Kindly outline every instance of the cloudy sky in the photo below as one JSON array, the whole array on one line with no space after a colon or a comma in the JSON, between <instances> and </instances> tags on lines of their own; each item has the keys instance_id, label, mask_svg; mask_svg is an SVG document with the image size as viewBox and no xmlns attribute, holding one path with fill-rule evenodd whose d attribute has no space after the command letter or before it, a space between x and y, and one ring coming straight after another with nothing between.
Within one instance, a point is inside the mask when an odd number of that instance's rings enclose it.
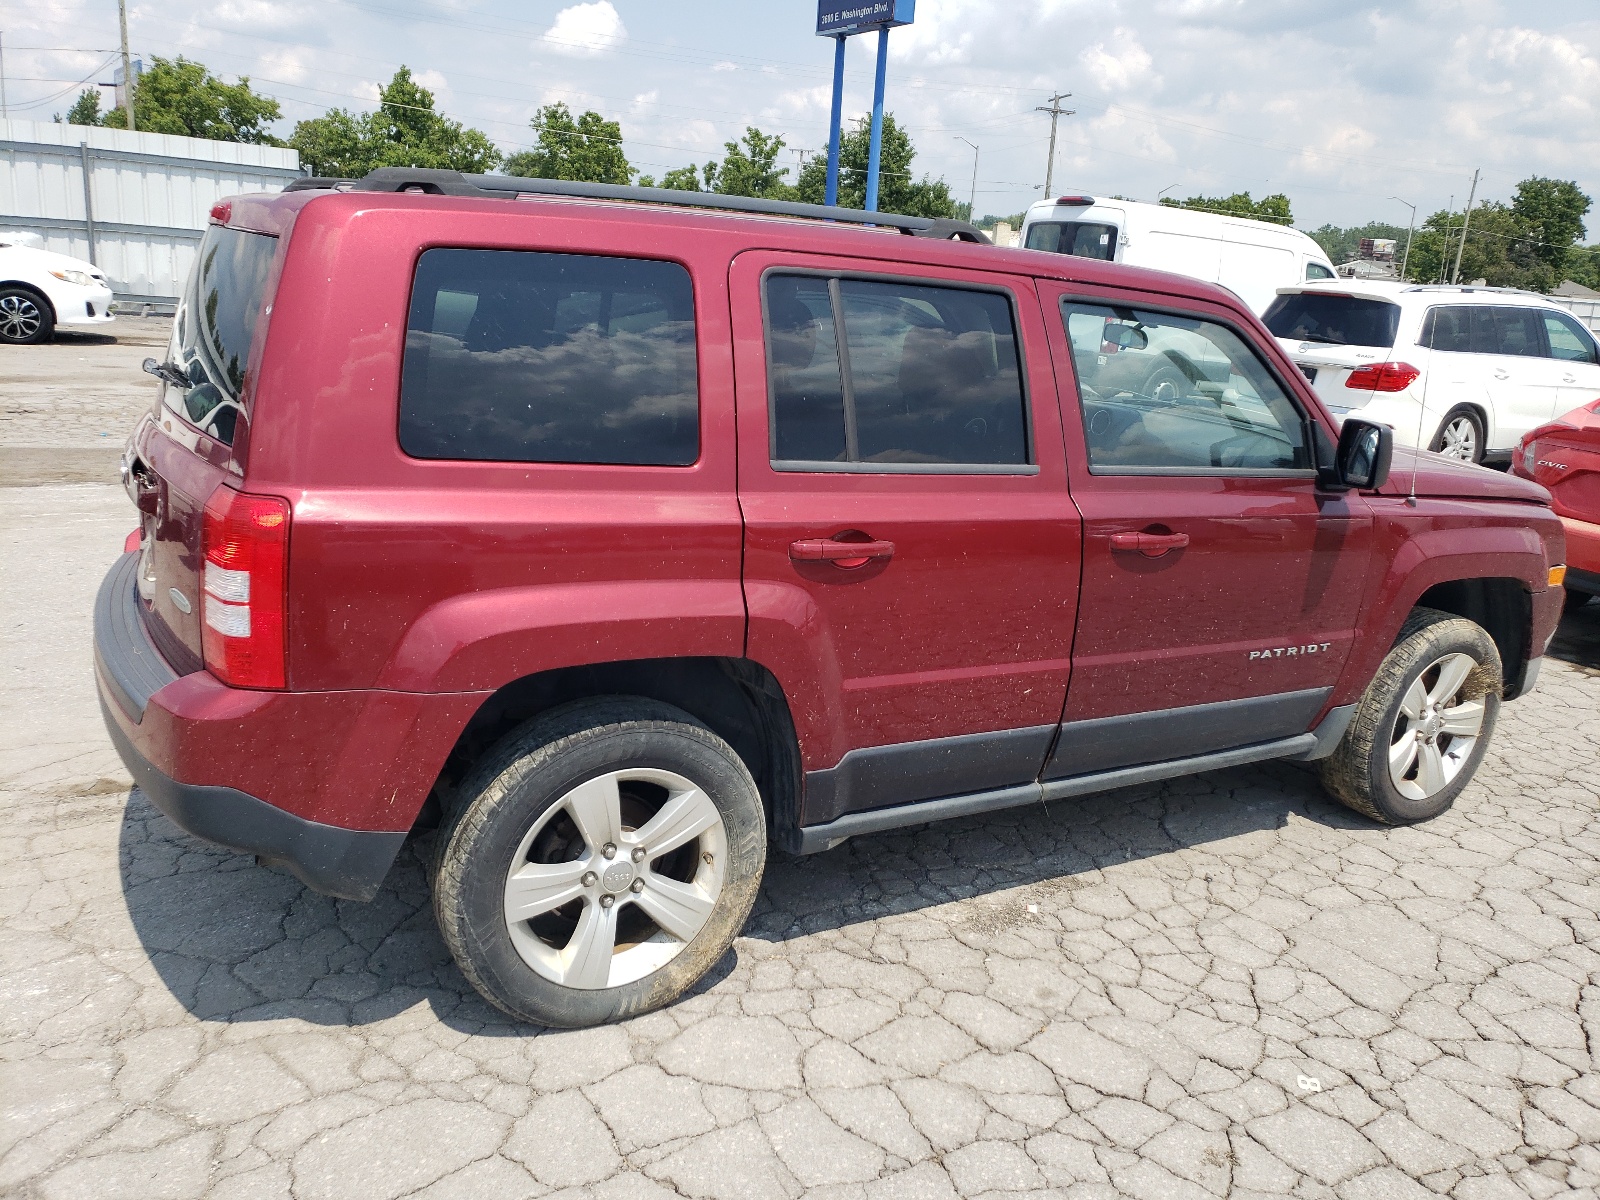
<instances>
[{"instance_id":1,"label":"cloudy sky","mask_svg":"<svg viewBox=\"0 0 1600 1200\"><path fill-rule=\"evenodd\" d=\"M1043 194L1049 118L1033 110L1055 90L1073 93L1060 132L1053 188L1154 198L1159 194L1287 192L1300 227L1408 219L1400 197L1426 212L1464 202L1474 168L1483 169L1479 198L1508 199L1518 179L1537 173L1573 180L1600 199L1600 4L1593 0L1409 0L1372 6L1299 0L920 0L916 24L891 34L888 106L913 132L920 170L944 176L963 200L972 184L973 143L978 144L977 212L1012 213ZM227 77L245 74L284 105L282 132L331 106L368 107L397 65L409 64L449 115L480 127L508 151L529 143L528 119L540 104L559 99L621 120L630 161L650 174L711 156L751 123L810 153L825 142L833 43L813 35L816 5L805 0L603 0L576 4L459 0L130 0L130 36L136 54L195 58ZM115 0L51 0L5 8L3 38L10 116L45 120L71 103L74 80L109 80L117 33ZM870 107L873 37L850 40L846 113ZM1590 240L1600 240L1600 210L1590 216Z\"/></svg>"}]
</instances>

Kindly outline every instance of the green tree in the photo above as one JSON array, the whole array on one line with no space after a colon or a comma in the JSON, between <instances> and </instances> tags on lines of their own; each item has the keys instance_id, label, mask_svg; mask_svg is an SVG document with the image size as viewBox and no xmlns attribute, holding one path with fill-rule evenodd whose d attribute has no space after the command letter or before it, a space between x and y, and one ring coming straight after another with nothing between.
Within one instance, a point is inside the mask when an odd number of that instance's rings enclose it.
<instances>
[{"instance_id":1,"label":"green tree","mask_svg":"<svg viewBox=\"0 0 1600 1200\"><path fill-rule=\"evenodd\" d=\"M794 188L784 180L787 170L775 164L785 145L784 137L766 135L753 126L747 128L740 142L725 142L726 155L714 171L707 172L714 191L729 195L783 199L791 198Z\"/></svg>"},{"instance_id":2,"label":"green tree","mask_svg":"<svg viewBox=\"0 0 1600 1200\"><path fill-rule=\"evenodd\" d=\"M1563 278L1600 292L1600 244L1574 247L1569 251L1562 273Z\"/></svg>"},{"instance_id":3,"label":"green tree","mask_svg":"<svg viewBox=\"0 0 1600 1200\"><path fill-rule=\"evenodd\" d=\"M1281 193L1270 195L1258 201L1253 200L1249 192L1241 192L1225 197L1192 196L1186 199L1163 198L1158 202L1164 206L1183 208L1266 221L1287 226L1293 225L1290 201L1287 196Z\"/></svg>"},{"instance_id":4,"label":"green tree","mask_svg":"<svg viewBox=\"0 0 1600 1200\"><path fill-rule=\"evenodd\" d=\"M915 216L954 218L958 208L947 183L924 176L919 180L912 175L915 146L891 113L885 113L883 121L879 192L879 211ZM870 117L862 115L843 136L841 144L839 194L838 201L842 207L864 207L870 140ZM797 199L813 203L825 202L827 155L825 150L806 161L795 190Z\"/></svg>"},{"instance_id":5,"label":"green tree","mask_svg":"<svg viewBox=\"0 0 1600 1200\"><path fill-rule=\"evenodd\" d=\"M283 145L267 128L281 117L279 101L253 92L247 75L231 86L210 72L204 65L179 56L175 59L154 58L152 66L137 77L135 103L139 131L254 144ZM120 107L103 114L98 123L108 127L127 128L126 111ZM73 110L87 103L82 96Z\"/></svg>"},{"instance_id":6,"label":"green tree","mask_svg":"<svg viewBox=\"0 0 1600 1200\"><path fill-rule=\"evenodd\" d=\"M53 116L54 122L77 125L94 126L101 124L102 116L100 108L100 99L98 89L85 89L78 96L64 118L59 113Z\"/></svg>"},{"instance_id":7,"label":"green tree","mask_svg":"<svg viewBox=\"0 0 1600 1200\"><path fill-rule=\"evenodd\" d=\"M489 171L501 162L501 155L486 135L435 112L433 94L415 82L408 67L402 66L380 93L380 107L373 113L355 114L343 109L331 109L324 117L298 122L288 144L300 152L303 163L318 175L358 178L374 168L386 166L414 166L478 173Z\"/></svg>"},{"instance_id":8,"label":"green tree","mask_svg":"<svg viewBox=\"0 0 1600 1200\"><path fill-rule=\"evenodd\" d=\"M1461 254L1460 281L1467 282L1483 278L1489 286L1523 288L1547 293L1560 281L1557 270L1539 254L1535 239L1531 238L1525 225L1511 207L1496 201L1487 201L1473 208L1464 247L1461 247L1462 214L1443 211L1432 214L1418 231L1412 246L1409 276L1420 282L1449 282L1453 277L1458 246Z\"/></svg>"},{"instance_id":9,"label":"green tree","mask_svg":"<svg viewBox=\"0 0 1600 1200\"><path fill-rule=\"evenodd\" d=\"M506 173L517 176L615 184L630 184L635 173L622 151L620 122L606 120L595 111L585 111L575 119L566 104L560 102L543 107L530 123L538 135L538 148L512 155L506 162Z\"/></svg>"},{"instance_id":10,"label":"green tree","mask_svg":"<svg viewBox=\"0 0 1600 1200\"><path fill-rule=\"evenodd\" d=\"M1585 234L1584 218L1591 208L1591 199L1573 182L1534 176L1519 183L1510 209L1527 234L1536 244L1536 254L1558 273L1564 266L1569 252Z\"/></svg>"}]
</instances>

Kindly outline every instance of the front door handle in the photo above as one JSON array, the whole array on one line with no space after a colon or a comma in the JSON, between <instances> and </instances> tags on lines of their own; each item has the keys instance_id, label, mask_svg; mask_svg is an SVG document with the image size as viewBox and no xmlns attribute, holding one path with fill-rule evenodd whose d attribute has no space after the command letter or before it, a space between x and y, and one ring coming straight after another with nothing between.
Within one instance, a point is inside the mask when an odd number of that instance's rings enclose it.
<instances>
[{"instance_id":1,"label":"front door handle","mask_svg":"<svg viewBox=\"0 0 1600 1200\"><path fill-rule=\"evenodd\" d=\"M1576 384L1578 381L1574 375L1570 374L1565 374L1563 377L1563 382L1567 384Z\"/></svg>"},{"instance_id":2,"label":"front door handle","mask_svg":"<svg viewBox=\"0 0 1600 1200\"><path fill-rule=\"evenodd\" d=\"M1191 541L1188 534L1180 533L1122 532L1110 535L1110 545L1113 550L1137 551L1148 557L1159 557L1171 550L1187 547Z\"/></svg>"},{"instance_id":3,"label":"front door handle","mask_svg":"<svg viewBox=\"0 0 1600 1200\"><path fill-rule=\"evenodd\" d=\"M874 560L891 558L895 551L894 543L887 541L840 541L832 539L803 539L790 544L789 553L792 560L799 562L830 562L839 568L852 569L860 567Z\"/></svg>"}]
</instances>

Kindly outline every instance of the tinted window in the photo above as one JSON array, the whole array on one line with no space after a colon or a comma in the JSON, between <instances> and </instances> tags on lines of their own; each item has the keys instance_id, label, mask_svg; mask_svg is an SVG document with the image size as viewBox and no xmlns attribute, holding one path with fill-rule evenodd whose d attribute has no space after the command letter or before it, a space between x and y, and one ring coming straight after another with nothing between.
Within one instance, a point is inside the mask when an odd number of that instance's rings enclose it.
<instances>
[{"instance_id":1,"label":"tinted window","mask_svg":"<svg viewBox=\"0 0 1600 1200\"><path fill-rule=\"evenodd\" d=\"M1117 226L1109 224L1084 222L1039 222L1029 227L1025 248L1042 250L1107 261L1114 260L1117 236Z\"/></svg>"},{"instance_id":2,"label":"tinted window","mask_svg":"<svg viewBox=\"0 0 1600 1200\"><path fill-rule=\"evenodd\" d=\"M1159 473L1172 470L1264 470L1305 469L1311 465L1302 417L1249 345L1227 327L1204 320L1119 307L1063 303L1063 314L1073 351L1091 469L1097 473Z\"/></svg>"},{"instance_id":3,"label":"tinted window","mask_svg":"<svg viewBox=\"0 0 1600 1200\"><path fill-rule=\"evenodd\" d=\"M1313 342L1383 348L1393 347L1400 314L1399 306L1385 301L1305 292L1279 295L1266 310L1263 320L1274 336Z\"/></svg>"},{"instance_id":4,"label":"tinted window","mask_svg":"<svg viewBox=\"0 0 1600 1200\"><path fill-rule=\"evenodd\" d=\"M401 387L400 442L406 452L420 458L688 466L698 457L698 399L691 281L684 267L667 262L538 252L435 249L424 252L417 267L408 323Z\"/></svg>"},{"instance_id":5,"label":"tinted window","mask_svg":"<svg viewBox=\"0 0 1600 1200\"><path fill-rule=\"evenodd\" d=\"M1417 344L1435 350L1453 352L1469 352L1473 350L1472 331L1474 309L1468 306L1442 306L1429 309L1418 337ZM1492 337L1492 322L1480 322L1488 332L1486 336Z\"/></svg>"},{"instance_id":6,"label":"tinted window","mask_svg":"<svg viewBox=\"0 0 1600 1200\"><path fill-rule=\"evenodd\" d=\"M1597 356L1594 339L1575 319L1563 313L1544 311L1542 315L1551 356L1566 361L1597 363Z\"/></svg>"},{"instance_id":7,"label":"tinted window","mask_svg":"<svg viewBox=\"0 0 1600 1200\"><path fill-rule=\"evenodd\" d=\"M775 275L766 281L774 460L797 463L1020 465L1028 462L1024 397L1011 306L1006 296L992 292L915 284ZM845 332L842 364L834 329L841 323Z\"/></svg>"},{"instance_id":8,"label":"tinted window","mask_svg":"<svg viewBox=\"0 0 1600 1200\"><path fill-rule=\"evenodd\" d=\"M1499 354L1514 356L1545 356L1545 349L1540 311L1526 308L1497 307L1493 309Z\"/></svg>"},{"instance_id":9,"label":"tinted window","mask_svg":"<svg viewBox=\"0 0 1600 1200\"><path fill-rule=\"evenodd\" d=\"M168 387L165 400L191 422L227 445L232 443L247 371L249 351L258 319L266 298L266 286L278 244L277 237L232 229L212 223L207 229L175 318L170 356L195 385L186 391Z\"/></svg>"}]
</instances>

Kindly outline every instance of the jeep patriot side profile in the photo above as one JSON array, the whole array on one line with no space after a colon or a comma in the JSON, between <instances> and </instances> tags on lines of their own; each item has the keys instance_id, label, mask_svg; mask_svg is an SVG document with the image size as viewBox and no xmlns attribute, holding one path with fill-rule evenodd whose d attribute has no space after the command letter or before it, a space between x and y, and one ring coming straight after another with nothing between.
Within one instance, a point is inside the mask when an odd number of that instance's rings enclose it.
<instances>
[{"instance_id":1,"label":"jeep patriot side profile","mask_svg":"<svg viewBox=\"0 0 1600 1200\"><path fill-rule=\"evenodd\" d=\"M1333 796L1381 823L1415 823L1447 809L1482 760L1501 703L1530 689L1562 608L1563 531L1537 484L1394 446L1388 428L1351 418L1340 429L1273 338L1234 295L1208 283L1086 259L988 247L967 226L757 201L396 168L218 204L173 326L156 403L131 436L123 474L141 521L96 601L96 671L107 729L142 791L185 830L285 866L317 890L363 900L375 894L408 832L438 821L434 911L461 969L491 1002L520 1019L570 1027L617 1019L672 1001L724 953L753 905L769 843L806 854L870 832L1272 758L1316 760Z\"/></svg>"}]
</instances>

